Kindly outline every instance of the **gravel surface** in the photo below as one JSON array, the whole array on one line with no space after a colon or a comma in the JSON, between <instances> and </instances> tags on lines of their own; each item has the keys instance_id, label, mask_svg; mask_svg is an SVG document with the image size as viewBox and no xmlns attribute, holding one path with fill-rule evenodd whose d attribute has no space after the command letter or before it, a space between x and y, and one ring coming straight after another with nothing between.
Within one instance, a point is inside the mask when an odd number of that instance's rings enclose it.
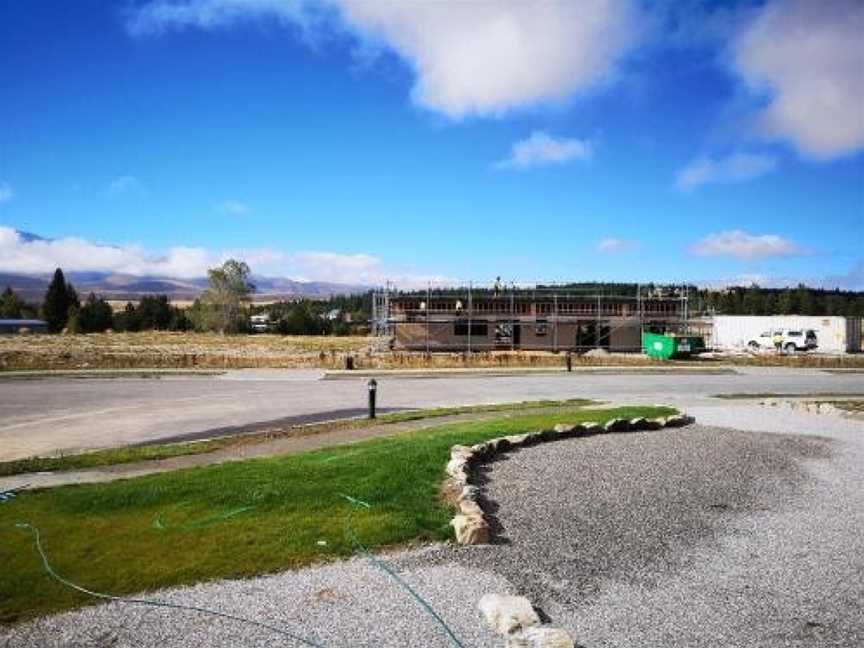
<instances>
[{"instance_id":1,"label":"gravel surface","mask_svg":"<svg viewBox=\"0 0 864 648\"><path fill-rule=\"evenodd\" d=\"M557 624L570 630L582 646L864 646L864 423L830 416L800 414L763 406L709 406L688 409L699 420L774 434L701 426L643 434L604 436L534 446L487 465L485 491L498 522L498 545L474 553L471 563L504 576ZM468 563L457 550L441 550L439 560Z\"/></svg>"},{"instance_id":2,"label":"gravel surface","mask_svg":"<svg viewBox=\"0 0 864 648\"><path fill-rule=\"evenodd\" d=\"M566 440L525 448L485 467L483 487L497 519L497 544L484 547L434 546L385 557L439 611L467 647L501 646L501 642L485 630L475 605L488 592L525 593L555 625L568 629L584 647L617 646L864 646L864 425L859 421L765 407L704 401L687 408L702 424L680 429ZM327 646L448 646L446 634L385 573L364 559L248 580L210 583L157 595L274 622ZM110 604L47 618L0 632L0 646L262 646L301 645L249 627L183 612Z\"/></svg>"},{"instance_id":3,"label":"gravel surface","mask_svg":"<svg viewBox=\"0 0 864 648\"><path fill-rule=\"evenodd\" d=\"M441 626L382 570L366 559L358 559L249 580L217 582L159 592L152 597L179 604L200 606L274 625L327 648L346 647L418 646L431 648L452 646ZM260 628L193 612L118 603L110 603L21 625L6 634L0 633L0 645L4 648L34 647L118 648L123 647L180 648L195 646L214 648L260 647L276 648L308 645ZM434 602L451 629L465 646L496 646L495 637L485 627L475 602L488 591L509 592L513 589L504 579L491 573L449 564L404 569L399 575L425 598ZM420 558L429 548L413 552Z\"/></svg>"}]
</instances>

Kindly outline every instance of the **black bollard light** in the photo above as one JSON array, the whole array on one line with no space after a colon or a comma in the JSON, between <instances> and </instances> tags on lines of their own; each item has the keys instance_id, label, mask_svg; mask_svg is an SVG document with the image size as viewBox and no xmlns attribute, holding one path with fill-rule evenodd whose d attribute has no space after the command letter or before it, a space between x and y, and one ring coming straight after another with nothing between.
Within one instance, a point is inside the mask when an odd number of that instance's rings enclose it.
<instances>
[{"instance_id":1,"label":"black bollard light","mask_svg":"<svg viewBox=\"0 0 864 648\"><path fill-rule=\"evenodd\" d=\"M376 404L377 382L374 378L368 381L368 419L376 419Z\"/></svg>"},{"instance_id":2,"label":"black bollard light","mask_svg":"<svg viewBox=\"0 0 864 648\"><path fill-rule=\"evenodd\" d=\"M567 372L572 372L572 354L569 350L566 355L566 362Z\"/></svg>"}]
</instances>

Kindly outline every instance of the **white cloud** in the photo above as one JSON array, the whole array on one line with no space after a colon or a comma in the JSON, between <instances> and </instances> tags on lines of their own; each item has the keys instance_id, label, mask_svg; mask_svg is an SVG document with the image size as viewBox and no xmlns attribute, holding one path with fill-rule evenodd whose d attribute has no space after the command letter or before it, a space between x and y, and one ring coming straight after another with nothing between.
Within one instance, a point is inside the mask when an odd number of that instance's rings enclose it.
<instances>
[{"instance_id":1,"label":"white cloud","mask_svg":"<svg viewBox=\"0 0 864 648\"><path fill-rule=\"evenodd\" d=\"M494 2L455 1L283 0L155 0L132 11L127 25L132 35L158 33L166 29L193 27L208 29L223 27L242 20L272 18L310 30L326 15L336 16L337 25L355 36L361 49L378 48L393 51L413 69L416 78L411 96L417 105L457 118L473 115L497 115L514 108L564 100L609 78L614 73L615 65L636 43L640 34L640 16L636 0L549 0L535 3L522 0L498 0Z\"/></svg>"},{"instance_id":2,"label":"white cloud","mask_svg":"<svg viewBox=\"0 0 864 648\"><path fill-rule=\"evenodd\" d=\"M187 278L199 277L206 273L206 268L218 261L217 257L200 248L188 247L173 247L164 255L149 254L139 246L116 246L94 243L75 237L56 239L40 239L28 240L12 228L0 227L0 271L35 274L53 271L57 266L72 271L100 271L124 273L139 275L154 275Z\"/></svg>"},{"instance_id":3,"label":"white cloud","mask_svg":"<svg viewBox=\"0 0 864 648\"><path fill-rule=\"evenodd\" d=\"M593 155L593 149L590 142L571 138L557 138L541 131L533 132L528 138L514 143L507 158L496 163L496 168L505 168L524 169L536 166L555 165L562 165L574 160L589 160Z\"/></svg>"},{"instance_id":4,"label":"white cloud","mask_svg":"<svg viewBox=\"0 0 864 648\"><path fill-rule=\"evenodd\" d=\"M691 247L691 252L701 256L728 256L747 260L761 258L803 255L809 253L806 249L791 241L775 234L754 235L740 230L731 230L709 235Z\"/></svg>"},{"instance_id":5,"label":"white cloud","mask_svg":"<svg viewBox=\"0 0 864 648\"><path fill-rule=\"evenodd\" d=\"M725 157L713 159L708 157L701 157L693 160L676 173L676 187L683 191L690 191L702 185L712 183L726 183L745 182L766 174L774 170L777 164L777 160L774 156L746 153L737 153Z\"/></svg>"},{"instance_id":6,"label":"white cloud","mask_svg":"<svg viewBox=\"0 0 864 648\"><path fill-rule=\"evenodd\" d=\"M240 217L250 215L252 211L251 207L247 204L240 201L233 200L229 200L223 202L216 206L216 210L227 215Z\"/></svg>"},{"instance_id":7,"label":"white cloud","mask_svg":"<svg viewBox=\"0 0 864 648\"><path fill-rule=\"evenodd\" d=\"M57 266L72 272L97 272L190 279L205 277L208 269L230 258L245 259L256 275L355 284L382 284L389 279L408 287L443 281L443 277L420 274L384 264L381 259L367 254L345 254L315 251L289 252L266 248L212 250L202 247L176 246L161 254L149 251L138 245L106 245L75 237L52 239L25 237L14 229L0 226L0 271L25 274L51 273Z\"/></svg>"},{"instance_id":8,"label":"white cloud","mask_svg":"<svg viewBox=\"0 0 864 648\"><path fill-rule=\"evenodd\" d=\"M611 254L631 251L639 247L638 241L609 237L609 238L605 238L598 242L596 249L598 252Z\"/></svg>"},{"instance_id":9,"label":"white cloud","mask_svg":"<svg viewBox=\"0 0 864 648\"><path fill-rule=\"evenodd\" d=\"M0 204L8 202L14 197L14 192L12 188L8 183L4 182L0 182Z\"/></svg>"},{"instance_id":10,"label":"white cloud","mask_svg":"<svg viewBox=\"0 0 864 648\"><path fill-rule=\"evenodd\" d=\"M716 289L737 286L746 286L757 285L763 288L777 288L796 287L801 284L816 288L864 291L864 260L859 260L852 265L848 272L842 274L818 276L801 276L779 275L759 273L745 273L724 279L708 280L697 282L702 287Z\"/></svg>"},{"instance_id":11,"label":"white cloud","mask_svg":"<svg viewBox=\"0 0 864 648\"><path fill-rule=\"evenodd\" d=\"M137 177L126 175L114 179L109 183L106 189L107 195L111 197L118 197L124 195L143 195L145 191L144 185Z\"/></svg>"},{"instance_id":12,"label":"white cloud","mask_svg":"<svg viewBox=\"0 0 864 648\"><path fill-rule=\"evenodd\" d=\"M802 155L815 159L829 159L855 153L864 147L864 48L861 44L864 31L864 4L859 0L773 0L765 5L755 20L739 33L733 45L734 67L752 89L768 96L767 104L758 116L758 125L764 137L789 140Z\"/></svg>"}]
</instances>

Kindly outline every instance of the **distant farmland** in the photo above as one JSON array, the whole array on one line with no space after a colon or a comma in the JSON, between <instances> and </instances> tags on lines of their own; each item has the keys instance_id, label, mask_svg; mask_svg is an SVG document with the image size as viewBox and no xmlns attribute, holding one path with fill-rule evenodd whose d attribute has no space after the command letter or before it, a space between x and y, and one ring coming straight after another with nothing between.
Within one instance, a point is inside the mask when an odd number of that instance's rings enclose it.
<instances>
[{"instance_id":1,"label":"distant farmland","mask_svg":"<svg viewBox=\"0 0 864 648\"><path fill-rule=\"evenodd\" d=\"M467 354L443 352L435 353L389 351L380 347L380 339L358 336L312 336L248 335L224 336L213 333L165 332L148 332L75 335L18 335L0 336L0 371L34 370L115 369L223 369L246 368L305 368L344 369L346 355L352 355L357 369L380 368L410 369L482 367L492 368L543 367L564 368L567 354L542 351L501 351ZM725 356L684 361L656 361L636 353L615 354L598 357L572 356L574 367L608 366L735 365L743 364L840 368L864 367L864 357L859 355L831 356L799 354L778 356L774 354Z\"/></svg>"},{"instance_id":2,"label":"distant farmland","mask_svg":"<svg viewBox=\"0 0 864 648\"><path fill-rule=\"evenodd\" d=\"M361 337L253 335L224 336L213 333L152 332L79 335L54 335L0 336L0 370L183 368L249 368L262 367L289 368L342 366L346 353L359 354L369 348L370 339Z\"/></svg>"}]
</instances>

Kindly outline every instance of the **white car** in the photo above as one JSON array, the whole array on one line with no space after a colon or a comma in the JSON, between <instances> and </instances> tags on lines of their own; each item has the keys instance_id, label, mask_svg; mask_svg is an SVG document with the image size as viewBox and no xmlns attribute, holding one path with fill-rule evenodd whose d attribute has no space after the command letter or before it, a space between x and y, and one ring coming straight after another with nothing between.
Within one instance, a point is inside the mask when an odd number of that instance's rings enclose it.
<instances>
[{"instance_id":1,"label":"white car","mask_svg":"<svg viewBox=\"0 0 864 648\"><path fill-rule=\"evenodd\" d=\"M816 332L811 329L776 329L763 332L757 337L752 339L748 342L748 346L751 350L768 349L775 349L775 337L779 336L782 340L781 347L786 353L793 353L797 351L806 351L814 349L818 347Z\"/></svg>"}]
</instances>

